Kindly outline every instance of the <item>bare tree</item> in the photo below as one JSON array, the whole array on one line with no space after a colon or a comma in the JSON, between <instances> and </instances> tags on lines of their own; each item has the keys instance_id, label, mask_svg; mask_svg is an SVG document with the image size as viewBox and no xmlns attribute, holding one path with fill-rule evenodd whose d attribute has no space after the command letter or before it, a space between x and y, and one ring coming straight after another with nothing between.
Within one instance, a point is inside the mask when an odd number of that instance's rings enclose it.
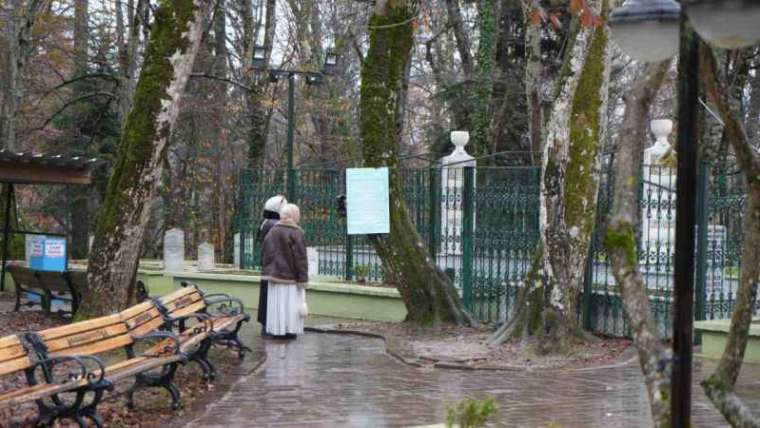
<instances>
[{"instance_id":1,"label":"bare tree","mask_svg":"<svg viewBox=\"0 0 760 428\"><path fill-rule=\"evenodd\" d=\"M155 12L155 20L147 48L145 62L136 88L133 106L125 124L118 157L108 187L107 194L99 215L95 239L88 265L88 288L82 292L83 300L76 318L83 319L118 311L130 303L137 269L152 203L155 198L170 137L179 112L180 104L204 31L204 23L213 8L213 2L205 0L180 0L162 4Z\"/></svg>"},{"instance_id":2,"label":"bare tree","mask_svg":"<svg viewBox=\"0 0 760 428\"><path fill-rule=\"evenodd\" d=\"M634 343L638 350L640 364L647 388L652 416L657 427L667 427L670 423L670 375L672 364L672 354L659 336L650 311L648 291L639 267L636 251L636 226L639 220L639 169L641 165L644 143L647 139L647 118L651 106L670 66L670 61L646 66L625 96L625 113L617 144L614 168L615 176L628 178L615 180L613 206L605 239L605 243L616 282L619 286L633 336Z\"/></svg>"},{"instance_id":3,"label":"bare tree","mask_svg":"<svg viewBox=\"0 0 760 428\"><path fill-rule=\"evenodd\" d=\"M734 389L742 364L747 344L754 306L757 296L757 283L760 272L760 153L751 143L742 119L738 105L739 100L725 83L726 79L719 70L714 54L709 46L704 43L701 47L701 65L703 80L709 99L716 106L725 126L724 130L730 142L746 181L748 189L744 217L741 263L742 268L740 285L736 295L736 302L724 351L715 372L702 382L705 393L733 427L760 427L760 421L735 393Z\"/></svg>"}]
</instances>

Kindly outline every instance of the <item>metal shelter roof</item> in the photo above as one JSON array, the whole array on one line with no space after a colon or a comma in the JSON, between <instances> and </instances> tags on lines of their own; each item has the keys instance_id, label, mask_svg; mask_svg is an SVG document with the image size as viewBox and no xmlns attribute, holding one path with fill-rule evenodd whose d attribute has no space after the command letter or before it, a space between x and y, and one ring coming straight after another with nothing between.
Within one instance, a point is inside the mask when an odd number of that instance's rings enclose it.
<instances>
[{"instance_id":1,"label":"metal shelter roof","mask_svg":"<svg viewBox=\"0 0 760 428\"><path fill-rule=\"evenodd\" d=\"M93 167L105 162L104 160L82 156L73 156L24 152L16 152L5 149L0 151L0 183L29 184L62 184L85 185L91 184L91 171Z\"/></svg>"}]
</instances>

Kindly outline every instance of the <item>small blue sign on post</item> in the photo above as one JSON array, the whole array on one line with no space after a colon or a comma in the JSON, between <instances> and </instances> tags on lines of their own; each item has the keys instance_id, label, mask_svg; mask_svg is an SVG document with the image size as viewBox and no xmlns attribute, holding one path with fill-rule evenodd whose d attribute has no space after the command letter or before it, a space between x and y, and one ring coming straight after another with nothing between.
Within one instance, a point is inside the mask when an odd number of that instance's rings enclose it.
<instances>
[{"instance_id":1,"label":"small blue sign on post","mask_svg":"<svg viewBox=\"0 0 760 428\"><path fill-rule=\"evenodd\" d=\"M66 270L67 258L66 254L67 248L67 243L64 238L52 237L40 235L35 237L31 240L30 249L29 266L31 269L45 271L57 271L61 272Z\"/></svg>"}]
</instances>

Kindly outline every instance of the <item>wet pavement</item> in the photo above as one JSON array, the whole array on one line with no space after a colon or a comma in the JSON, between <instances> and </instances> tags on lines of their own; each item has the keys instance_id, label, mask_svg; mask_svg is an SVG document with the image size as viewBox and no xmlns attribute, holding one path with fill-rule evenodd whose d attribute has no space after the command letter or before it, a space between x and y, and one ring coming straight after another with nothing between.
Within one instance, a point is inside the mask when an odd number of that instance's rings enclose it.
<instances>
[{"instance_id":1,"label":"wet pavement","mask_svg":"<svg viewBox=\"0 0 760 428\"><path fill-rule=\"evenodd\" d=\"M385 353L383 341L363 337L308 333L291 342L253 338L257 351L266 353L266 362L256 371L240 377L222 397L191 418L186 427L401 427L439 423L444 419L446 405L465 397L481 399L489 395L495 399L498 409L491 426L526 427L545 427L555 424L562 427L646 427L651 426L643 382L636 362L613 367L567 371L506 372L421 369L405 366ZM745 366L738 391L754 409L760 409L760 366ZM702 427L728 426L707 401L699 388L695 385L694 425ZM701 379L709 368L697 363L696 379ZM249 336L254 336L253 329L247 329Z\"/></svg>"}]
</instances>

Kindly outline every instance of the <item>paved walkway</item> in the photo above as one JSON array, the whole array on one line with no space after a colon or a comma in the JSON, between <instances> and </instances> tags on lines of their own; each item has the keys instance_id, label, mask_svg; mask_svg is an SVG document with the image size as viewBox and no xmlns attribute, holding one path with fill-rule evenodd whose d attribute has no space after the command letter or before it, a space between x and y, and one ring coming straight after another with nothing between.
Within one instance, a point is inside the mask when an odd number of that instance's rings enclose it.
<instances>
[{"instance_id":1,"label":"paved walkway","mask_svg":"<svg viewBox=\"0 0 760 428\"><path fill-rule=\"evenodd\" d=\"M643 384L636 363L616 368L559 372L499 372L414 369L401 364L386 354L381 340L325 334L306 334L291 342L255 339L255 345L266 353L267 360L259 370L240 378L220 400L212 403L186 427L402 427L443 422L445 404L465 397L480 398L490 395L497 401L498 410L492 426L527 427L545 427L552 423L565 427L646 427L651 425ZM726 425L697 388L693 412L695 426L720 427ZM752 367L744 371L741 393L752 401L755 409L760 408L760 368ZM695 372L696 380L703 376Z\"/></svg>"}]
</instances>

